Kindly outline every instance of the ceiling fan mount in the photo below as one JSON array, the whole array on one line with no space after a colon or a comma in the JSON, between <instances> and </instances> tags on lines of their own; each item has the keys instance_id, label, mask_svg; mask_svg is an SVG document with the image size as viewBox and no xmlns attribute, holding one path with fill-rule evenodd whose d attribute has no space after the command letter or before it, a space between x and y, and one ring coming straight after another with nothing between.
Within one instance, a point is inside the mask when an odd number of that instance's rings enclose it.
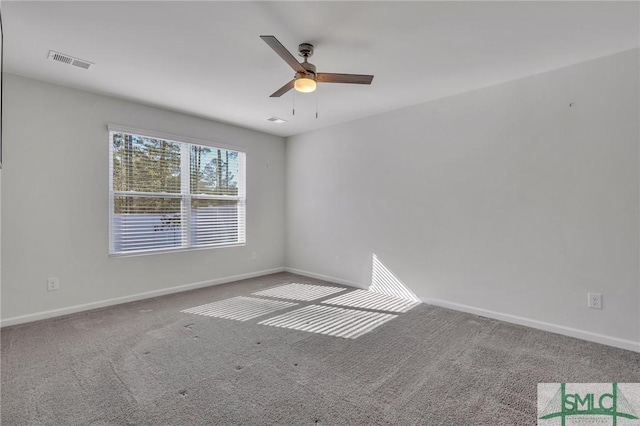
<instances>
[{"instance_id":1,"label":"ceiling fan mount","mask_svg":"<svg viewBox=\"0 0 640 426\"><path fill-rule=\"evenodd\" d=\"M279 97L294 88L298 91L305 93L316 91L316 83L332 83L365 84L370 85L373 79L373 75L323 73L316 72L316 66L308 62L308 58L312 56L314 52L314 46L309 43L301 43L298 47L298 55L305 59L301 64L274 36L270 35L264 35L259 37L272 48L296 73L294 78L271 95L271 97Z\"/></svg>"},{"instance_id":2,"label":"ceiling fan mount","mask_svg":"<svg viewBox=\"0 0 640 426\"><path fill-rule=\"evenodd\" d=\"M300 72L296 72L295 80L303 78L310 78L317 82L316 70L316 66L307 60L313 55L314 49L314 45L307 43L301 43L298 48L299 52L299 56L304 57L304 62L299 64L307 71L304 73Z\"/></svg>"},{"instance_id":3,"label":"ceiling fan mount","mask_svg":"<svg viewBox=\"0 0 640 426\"><path fill-rule=\"evenodd\" d=\"M314 47L312 44L306 43L302 43L298 46L299 56L300 56L304 58L306 60L312 56L314 52Z\"/></svg>"}]
</instances>

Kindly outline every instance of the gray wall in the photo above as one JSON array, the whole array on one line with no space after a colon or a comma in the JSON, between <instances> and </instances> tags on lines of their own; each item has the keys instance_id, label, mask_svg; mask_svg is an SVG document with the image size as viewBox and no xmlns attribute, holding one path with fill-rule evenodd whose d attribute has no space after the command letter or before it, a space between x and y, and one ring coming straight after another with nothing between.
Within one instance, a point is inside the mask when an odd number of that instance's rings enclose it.
<instances>
[{"instance_id":1,"label":"gray wall","mask_svg":"<svg viewBox=\"0 0 640 426\"><path fill-rule=\"evenodd\" d=\"M143 293L153 295L175 286L212 281L279 268L284 264L284 142L282 138L99 95L11 75L4 75L4 152L2 200L2 324L18 322L126 300L131 296ZM209 249L132 257L108 257L108 123L111 123L243 147L247 154L247 243L244 247ZM60 277L60 290L47 293L46 282L51 275ZM259 256L257 261L250 260L253 251Z\"/></svg>"},{"instance_id":2,"label":"gray wall","mask_svg":"<svg viewBox=\"0 0 640 426\"><path fill-rule=\"evenodd\" d=\"M176 290L175 285L203 285L279 269L285 265L296 271L366 287L371 284L372 255L424 301L629 348L640 350L640 210L638 49L552 72L290 138L285 145L283 139L219 123L11 75L5 75L4 160L2 174L2 325L26 321ZM247 154L247 246L132 257L108 257L108 157L107 122L245 147ZM589 290L604 294L604 310L586 309ZM56 292L46 292L46 277L59 275L61 288ZM250 261L252 251L258 252L258 261Z\"/></svg>"},{"instance_id":3,"label":"gray wall","mask_svg":"<svg viewBox=\"0 0 640 426\"><path fill-rule=\"evenodd\" d=\"M639 132L638 49L551 72L290 138L287 142L287 266L307 274L334 278L366 287L370 282L373 254L420 298L434 303L640 350L639 215ZM586 308L588 291L604 294L604 310Z\"/></svg>"}]
</instances>

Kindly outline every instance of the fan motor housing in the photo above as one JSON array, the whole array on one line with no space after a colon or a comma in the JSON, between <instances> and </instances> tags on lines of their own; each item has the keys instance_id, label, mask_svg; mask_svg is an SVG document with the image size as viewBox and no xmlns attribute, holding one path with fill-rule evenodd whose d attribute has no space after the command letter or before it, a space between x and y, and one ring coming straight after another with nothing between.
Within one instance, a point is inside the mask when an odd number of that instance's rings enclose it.
<instances>
[{"instance_id":1,"label":"fan motor housing","mask_svg":"<svg viewBox=\"0 0 640 426\"><path fill-rule=\"evenodd\" d=\"M306 71L310 73L316 74L316 66L308 62L303 62L301 64Z\"/></svg>"}]
</instances>

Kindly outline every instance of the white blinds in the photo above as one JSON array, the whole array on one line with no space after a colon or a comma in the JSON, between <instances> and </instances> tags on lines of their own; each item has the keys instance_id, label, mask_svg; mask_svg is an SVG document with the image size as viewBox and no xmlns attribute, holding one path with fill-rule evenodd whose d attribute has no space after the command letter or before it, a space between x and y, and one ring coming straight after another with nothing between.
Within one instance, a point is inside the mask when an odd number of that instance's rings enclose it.
<instances>
[{"instance_id":1,"label":"white blinds","mask_svg":"<svg viewBox=\"0 0 640 426\"><path fill-rule=\"evenodd\" d=\"M110 229L110 253L119 254L199 247L245 244L245 154L239 151L189 143L180 142L114 130L110 132L110 192L111 200Z\"/></svg>"}]
</instances>

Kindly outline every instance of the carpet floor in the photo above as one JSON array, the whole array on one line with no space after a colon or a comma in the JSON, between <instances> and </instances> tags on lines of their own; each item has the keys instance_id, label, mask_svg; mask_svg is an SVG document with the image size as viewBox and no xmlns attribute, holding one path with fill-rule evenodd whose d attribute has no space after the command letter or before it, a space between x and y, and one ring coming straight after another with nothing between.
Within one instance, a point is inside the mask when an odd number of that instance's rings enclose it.
<instances>
[{"instance_id":1,"label":"carpet floor","mask_svg":"<svg viewBox=\"0 0 640 426\"><path fill-rule=\"evenodd\" d=\"M640 382L640 354L424 304L413 307L354 339L260 324L264 320L328 300L347 291L308 301L270 298L297 304L263 304L249 309L268 309L265 315L243 321L182 312L206 304L260 291L284 284L297 283L338 287L342 286L287 273L282 273L1 329L1 424L7 425L314 425L536 425L536 389L539 382ZM337 309L345 306L325 305Z\"/></svg>"}]
</instances>

